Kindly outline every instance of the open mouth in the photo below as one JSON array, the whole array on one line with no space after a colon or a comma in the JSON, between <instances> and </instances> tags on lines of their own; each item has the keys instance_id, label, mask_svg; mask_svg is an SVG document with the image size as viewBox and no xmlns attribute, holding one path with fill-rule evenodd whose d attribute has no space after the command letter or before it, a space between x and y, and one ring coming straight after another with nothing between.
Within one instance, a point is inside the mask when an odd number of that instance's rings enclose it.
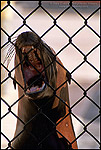
<instances>
[{"instance_id":1,"label":"open mouth","mask_svg":"<svg viewBox=\"0 0 101 150\"><path fill-rule=\"evenodd\" d=\"M46 74L44 70L43 72L44 68L40 57L40 55L36 54L36 50L32 49L34 50L28 54L27 57L23 63L23 72L25 83L25 94L29 95L34 94L41 92L45 89L46 85L45 80L46 82ZM26 48L25 49L26 51Z\"/></svg>"},{"instance_id":2,"label":"open mouth","mask_svg":"<svg viewBox=\"0 0 101 150\"><path fill-rule=\"evenodd\" d=\"M27 85L26 92L27 95L32 94L38 93L43 91L45 89L46 85L44 81L43 82L43 78L45 81L45 77L43 75L42 77L39 75L35 75L37 76L33 76L32 78L29 78L28 82L25 84Z\"/></svg>"}]
</instances>

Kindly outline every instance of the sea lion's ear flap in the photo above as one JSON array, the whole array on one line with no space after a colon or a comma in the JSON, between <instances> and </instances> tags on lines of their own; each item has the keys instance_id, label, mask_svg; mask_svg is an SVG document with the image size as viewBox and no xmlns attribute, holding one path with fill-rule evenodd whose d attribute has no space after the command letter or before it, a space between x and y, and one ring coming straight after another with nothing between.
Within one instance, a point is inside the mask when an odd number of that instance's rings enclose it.
<instances>
[{"instance_id":1,"label":"sea lion's ear flap","mask_svg":"<svg viewBox=\"0 0 101 150\"><path fill-rule=\"evenodd\" d=\"M14 85L14 89L16 89L16 78L14 74L13 85Z\"/></svg>"},{"instance_id":2,"label":"sea lion's ear flap","mask_svg":"<svg viewBox=\"0 0 101 150\"><path fill-rule=\"evenodd\" d=\"M69 84L71 84L71 74L68 70L66 73L66 76L68 80Z\"/></svg>"}]
</instances>

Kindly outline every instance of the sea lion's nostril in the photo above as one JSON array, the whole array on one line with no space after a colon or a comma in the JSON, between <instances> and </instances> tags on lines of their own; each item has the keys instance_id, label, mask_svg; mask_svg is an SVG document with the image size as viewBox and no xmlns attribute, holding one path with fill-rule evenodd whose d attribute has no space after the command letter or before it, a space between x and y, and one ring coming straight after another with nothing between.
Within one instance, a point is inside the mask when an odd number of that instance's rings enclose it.
<instances>
[{"instance_id":1,"label":"sea lion's nostril","mask_svg":"<svg viewBox=\"0 0 101 150\"><path fill-rule=\"evenodd\" d=\"M40 58L37 53L37 51L34 51L34 53L37 59L40 63L41 65L42 63L42 62Z\"/></svg>"}]
</instances>

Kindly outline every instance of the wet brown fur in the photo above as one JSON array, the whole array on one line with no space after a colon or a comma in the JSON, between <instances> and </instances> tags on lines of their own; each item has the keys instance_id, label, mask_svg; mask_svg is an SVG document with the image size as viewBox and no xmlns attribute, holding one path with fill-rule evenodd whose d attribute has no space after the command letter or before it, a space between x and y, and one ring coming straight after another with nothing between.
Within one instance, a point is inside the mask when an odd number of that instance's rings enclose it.
<instances>
[{"instance_id":1,"label":"wet brown fur","mask_svg":"<svg viewBox=\"0 0 101 150\"><path fill-rule=\"evenodd\" d=\"M39 112L39 111L38 107L42 106L41 99L42 101L45 105L49 98L50 99L45 108L45 113L54 123L58 123L65 115L69 113L69 102L68 87L67 82L61 87L57 90L56 89L63 83L67 80L71 80L69 76L65 77L67 72L55 61L57 61L62 65L63 65L58 57L55 57L55 53L53 49L51 48L40 39L39 36L34 33L30 32L27 32L20 34L17 39L15 45L16 52L15 59L15 66L19 66L15 69L15 80L22 86L18 86L18 93L19 99L24 93L24 82L23 75L21 69L21 65L20 63L21 61L19 57L19 54L23 46L33 46L38 49L40 50L41 60L42 58L43 63L46 68L46 72L48 80L48 84L55 90L56 90L56 97L54 92L48 85L47 88L43 92L33 96L29 97L24 96L23 98L19 100L18 107L18 117L24 122L21 122L18 118L17 120L17 124L15 133L15 137L19 134L19 136L13 140L12 147L16 149L20 149L31 148L35 146L34 144L37 143L37 139L33 141L34 138L31 138L31 133L36 135L37 137L37 132L39 133L42 138L47 135L49 131L45 131L46 130L48 124L50 130L54 127L53 126L48 119L45 118L44 115L39 115L37 119L33 117ZM67 145L74 140L75 140L75 136L74 132L70 115L68 115L65 119L56 126L56 129L69 141ZM63 137L60 134L55 132L55 133L50 136L43 143L46 147L45 143L49 143L50 139L52 138L55 142L54 137L59 140ZM72 145L72 148L77 149L77 144L75 141ZM46 135L40 134L43 131L47 134ZM46 122L46 123L42 125L42 122ZM60 98L62 100L59 100L59 96ZM56 114L52 112L54 112L55 110ZM21 130L25 129L23 132ZM68 124L68 127L65 125ZM32 144L32 146L28 146ZM30 121L28 120L33 119ZM51 143L54 145L56 144ZM65 101L66 105L64 103ZM42 126L39 125L41 124ZM40 129L37 128L39 127Z\"/></svg>"}]
</instances>

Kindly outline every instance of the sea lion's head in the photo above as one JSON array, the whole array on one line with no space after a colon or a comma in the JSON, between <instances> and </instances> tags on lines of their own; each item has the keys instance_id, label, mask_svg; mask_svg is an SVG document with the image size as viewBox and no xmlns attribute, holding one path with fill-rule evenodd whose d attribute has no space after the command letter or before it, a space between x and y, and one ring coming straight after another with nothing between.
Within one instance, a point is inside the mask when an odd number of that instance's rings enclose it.
<instances>
[{"instance_id":1,"label":"sea lion's head","mask_svg":"<svg viewBox=\"0 0 101 150\"><path fill-rule=\"evenodd\" d=\"M48 96L49 97L51 97L53 94L56 87L56 80L57 72L56 67L55 56L52 51L50 47L44 43L38 35L32 32L22 32L17 38L15 44L16 53L15 56L15 67L16 67L15 71L16 81L24 88L23 90L26 96L33 99L41 99Z\"/></svg>"}]
</instances>

